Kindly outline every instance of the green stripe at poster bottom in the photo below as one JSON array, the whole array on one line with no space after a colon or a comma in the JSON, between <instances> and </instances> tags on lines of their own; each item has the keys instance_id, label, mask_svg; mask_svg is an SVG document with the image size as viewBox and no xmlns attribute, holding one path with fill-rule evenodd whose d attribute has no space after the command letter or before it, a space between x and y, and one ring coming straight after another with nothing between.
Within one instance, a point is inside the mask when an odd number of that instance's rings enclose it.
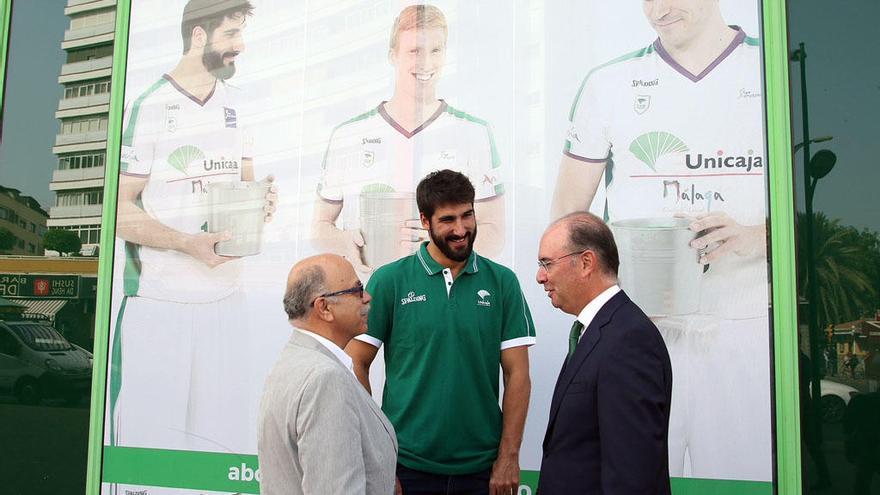
<instances>
[{"instance_id":1,"label":"green stripe at poster bottom","mask_svg":"<svg viewBox=\"0 0 880 495\"><path fill-rule=\"evenodd\" d=\"M152 449L120 447L104 447L103 482L146 486L167 487L249 494L259 494L259 473L257 456L247 455ZM672 478L673 495L769 495L773 493L772 484L768 482ZM523 470L522 475L522 484L517 495L535 495L539 472Z\"/></svg>"}]
</instances>

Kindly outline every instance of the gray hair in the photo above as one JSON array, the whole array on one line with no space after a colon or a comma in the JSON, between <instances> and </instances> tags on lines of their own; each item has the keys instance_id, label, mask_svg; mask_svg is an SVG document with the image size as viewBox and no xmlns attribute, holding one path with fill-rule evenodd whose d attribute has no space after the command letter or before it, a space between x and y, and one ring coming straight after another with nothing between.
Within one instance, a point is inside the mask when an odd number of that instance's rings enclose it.
<instances>
[{"instance_id":1,"label":"gray hair","mask_svg":"<svg viewBox=\"0 0 880 495\"><path fill-rule=\"evenodd\" d=\"M581 252L589 250L596 254L603 272L617 277L619 266L619 257L617 247L612 232L605 222L597 216L588 212L574 212L559 219L554 223L564 224L568 233L568 246L570 252Z\"/></svg>"},{"instance_id":2,"label":"gray hair","mask_svg":"<svg viewBox=\"0 0 880 495\"><path fill-rule=\"evenodd\" d=\"M315 299L325 292L326 276L324 269L317 265L304 268L301 271L290 283L285 293L283 301L284 309L290 320L300 320L308 317L312 309L312 304Z\"/></svg>"}]
</instances>

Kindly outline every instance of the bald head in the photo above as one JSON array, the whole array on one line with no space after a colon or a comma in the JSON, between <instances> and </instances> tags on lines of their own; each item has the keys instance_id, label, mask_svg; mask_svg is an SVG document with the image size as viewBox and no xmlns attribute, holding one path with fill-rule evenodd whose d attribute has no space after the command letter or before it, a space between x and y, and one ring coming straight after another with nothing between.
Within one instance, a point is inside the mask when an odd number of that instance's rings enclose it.
<instances>
[{"instance_id":1,"label":"bald head","mask_svg":"<svg viewBox=\"0 0 880 495\"><path fill-rule=\"evenodd\" d=\"M353 270L349 262L340 256L331 254L322 254L303 259L292 267L287 279L287 287L284 299L284 308L290 320L294 321L307 319L312 309L312 302L322 294L329 292L328 286L334 281L347 277Z\"/></svg>"},{"instance_id":2,"label":"bald head","mask_svg":"<svg viewBox=\"0 0 880 495\"><path fill-rule=\"evenodd\" d=\"M548 228L548 232L552 229L562 229L568 234L564 236L567 244L566 249L570 252L581 252L589 250L594 252L604 273L616 278L619 266L619 258L616 244L612 232L604 221L594 214L587 212L576 212L567 215L557 220Z\"/></svg>"}]
</instances>

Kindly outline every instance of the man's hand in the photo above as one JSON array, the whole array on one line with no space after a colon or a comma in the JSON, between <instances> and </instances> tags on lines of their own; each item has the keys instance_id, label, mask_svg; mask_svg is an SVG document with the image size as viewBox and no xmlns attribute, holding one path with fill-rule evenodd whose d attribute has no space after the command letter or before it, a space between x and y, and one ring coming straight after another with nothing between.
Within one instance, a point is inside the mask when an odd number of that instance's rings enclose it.
<instances>
[{"instance_id":1,"label":"man's hand","mask_svg":"<svg viewBox=\"0 0 880 495\"><path fill-rule=\"evenodd\" d=\"M395 495L403 495L403 490L399 478L396 478L395 489Z\"/></svg>"},{"instance_id":2,"label":"man's hand","mask_svg":"<svg viewBox=\"0 0 880 495\"><path fill-rule=\"evenodd\" d=\"M188 235L184 237L181 251L212 268L224 263L239 258L217 255L214 250L215 245L219 242L231 239L231 233L227 232L219 233L200 233Z\"/></svg>"},{"instance_id":3,"label":"man's hand","mask_svg":"<svg viewBox=\"0 0 880 495\"><path fill-rule=\"evenodd\" d=\"M342 256L348 260L359 274L368 274L374 270L364 262L362 254L365 241L360 229L351 229L342 231L344 235L344 244Z\"/></svg>"},{"instance_id":4,"label":"man's hand","mask_svg":"<svg viewBox=\"0 0 880 495\"><path fill-rule=\"evenodd\" d=\"M519 456L515 454L500 454L493 465L490 481L489 489L489 495L516 495L519 486L520 476Z\"/></svg>"},{"instance_id":5,"label":"man's hand","mask_svg":"<svg viewBox=\"0 0 880 495\"><path fill-rule=\"evenodd\" d=\"M264 198L265 200L265 204L264 208L265 216L264 221L267 223L271 222L276 211L277 207L278 196L277 191L278 191L277 186L274 182L274 175L268 175L262 181L268 184L268 189Z\"/></svg>"},{"instance_id":6,"label":"man's hand","mask_svg":"<svg viewBox=\"0 0 880 495\"><path fill-rule=\"evenodd\" d=\"M766 256L766 225L743 226L738 223L725 212L715 212L706 214L697 215L689 227L694 232L705 232L691 242L690 246L695 249L707 251L700 255L699 263L706 265L732 253L747 258Z\"/></svg>"},{"instance_id":7,"label":"man's hand","mask_svg":"<svg viewBox=\"0 0 880 495\"><path fill-rule=\"evenodd\" d=\"M416 219L406 220L400 230L400 241L401 245L410 245L413 247L409 250L414 253L421 243L430 240L428 231L422 227L420 220Z\"/></svg>"}]
</instances>

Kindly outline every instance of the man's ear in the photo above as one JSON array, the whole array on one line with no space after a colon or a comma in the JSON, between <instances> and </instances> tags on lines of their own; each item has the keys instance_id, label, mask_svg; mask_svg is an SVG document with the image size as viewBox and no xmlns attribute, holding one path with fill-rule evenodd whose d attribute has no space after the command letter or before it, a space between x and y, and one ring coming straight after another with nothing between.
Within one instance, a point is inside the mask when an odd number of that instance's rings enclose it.
<instances>
[{"instance_id":1,"label":"man's ear","mask_svg":"<svg viewBox=\"0 0 880 495\"><path fill-rule=\"evenodd\" d=\"M420 212L419 214L422 227L426 230L430 230L430 218L426 217L424 213Z\"/></svg>"},{"instance_id":2,"label":"man's ear","mask_svg":"<svg viewBox=\"0 0 880 495\"><path fill-rule=\"evenodd\" d=\"M327 303L327 299L323 297L319 297L316 301L313 309L317 314L320 319L327 322L331 322L335 320L333 313Z\"/></svg>"},{"instance_id":3,"label":"man's ear","mask_svg":"<svg viewBox=\"0 0 880 495\"><path fill-rule=\"evenodd\" d=\"M578 258L579 266L584 274L591 274L596 271L597 267L598 267L597 262L596 254L590 250L585 250Z\"/></svg>"},{"instance_id":4,"label":"man's ear","mask_svg":"<svg viewBox=\"0 0 880 495\"><path fill-rule=\"evenodd\" d=\"M192 31L191 36L191 46L196 47L200 49L204 49L208 42L208 37L207 33L203 27L199 26L195 26Z\"/></svg>"}]
</instances>

